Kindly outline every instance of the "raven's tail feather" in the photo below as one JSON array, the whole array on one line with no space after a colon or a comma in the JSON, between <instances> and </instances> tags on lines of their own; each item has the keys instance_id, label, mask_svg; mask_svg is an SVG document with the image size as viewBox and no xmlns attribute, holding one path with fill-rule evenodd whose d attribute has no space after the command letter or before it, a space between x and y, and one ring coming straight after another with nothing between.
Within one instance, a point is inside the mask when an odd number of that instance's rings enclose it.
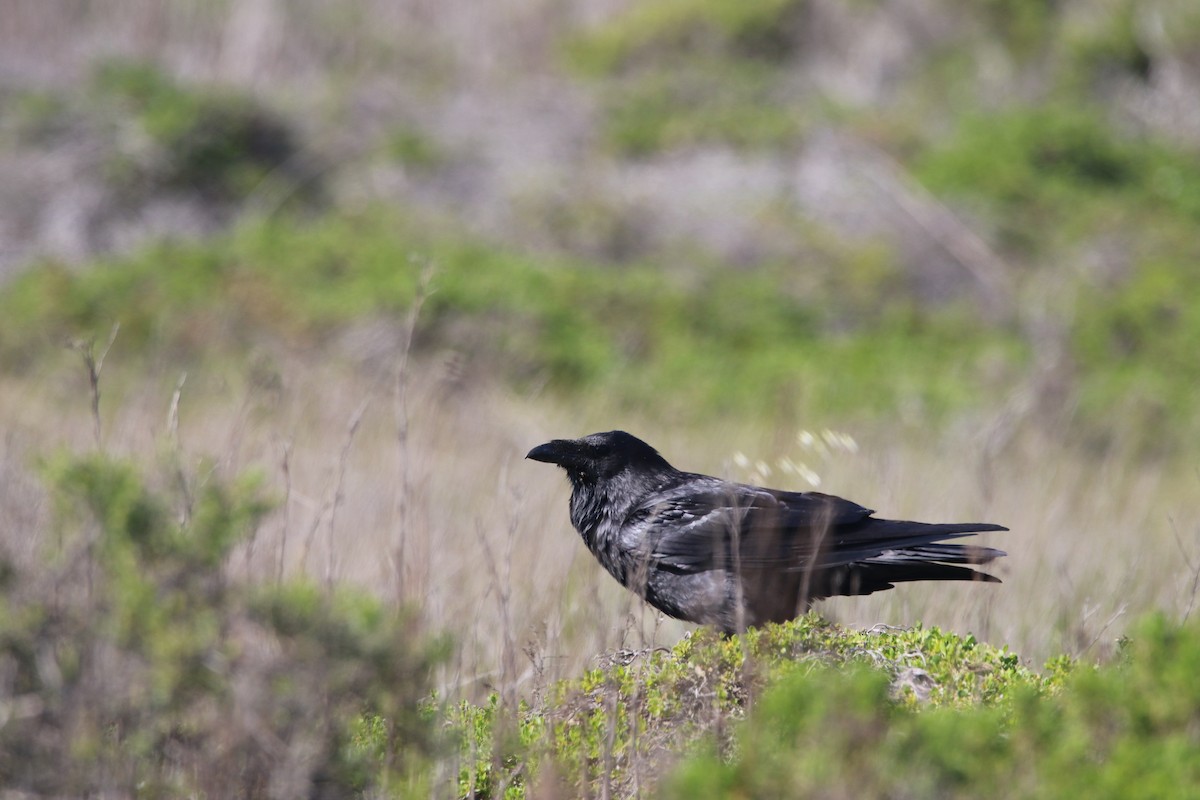
<instances>
[{"instance_id":1,"label":"raven's tail feather","mask_svg":"<svg viewBox=\"0 0 1200 800\"><path fill-rule=\"evenodd\" d=\"M938 544L946 540L960 538L984 532L1009 530L1003 526L986 523L960 523L942 524L892 520L872 519L865 524L830 541L817 558L816 568L830 568L892 555L901 560L916 560L933 561L944 560L952 553L953 563L983 563L1006 554L993 548ZM979 557L977 561L964 561L961 557L973 553ZM898 558L901 553L909 554L907 559ZM917 557L922 553L929 554L922 558Z\"/></svg>"},{"instance_id":2,"label":"raven's tail feather","mask_svg":"<svg viewBox=\"0 0 1200 800\"><path fill-rule=\"evenodd\" d=\"M1006 552L993 547L953 544L931 544L905 548L885 553L875 558L866 560L870 563L893 564L897 565L936 562L951 564L965 564L978 565L988 563L998 558L1006 556Z\"/></svg>"},{"instance_id":3,"label":"raven's tail feather","mask_svg":"<svg viewBox=\"0 0 1200 800\"><path fill-rule=\"evenodd\" d=\"M983 523L935 524L873 519L873 524L856 535L834 543L822 556L827 572L817 591L820 596L861 595L892 588L895 583L918 581L974 581L1000 583L999 577L961 565L982 565L1007 554L996 548L963 544L946 544L943 540L959 538L981 532L1008 530L1002 526Z\"/></svg>"}]
</instances>

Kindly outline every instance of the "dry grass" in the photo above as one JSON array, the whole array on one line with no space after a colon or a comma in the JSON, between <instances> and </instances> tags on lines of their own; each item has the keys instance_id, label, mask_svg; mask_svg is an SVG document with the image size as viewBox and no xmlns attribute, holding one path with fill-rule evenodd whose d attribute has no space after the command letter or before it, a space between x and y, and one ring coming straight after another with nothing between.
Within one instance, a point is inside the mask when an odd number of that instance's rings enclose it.
<instances>
[{"instance_id":1,"label":"dry grass","mask_svg":"<svg viewBox=\"0 0 1200 800\"><path fill-rule=\"evenodd\" d=\"M178 377L122 374L112 365L102 381L103 449L167 473L179 470L199 481L212 471L233 474L253 469L263 473L279 504L250 547L232 561L231 570L252 580L275 580L280 572L354 583L420 608L430 630L450 630L459 641L458 658L444 678L447 687L515 686L535 675L534 662L522 652L534 644L538 666L552 676L574 674L596 654L627 641L626 619L636 606L596 570L565 519L565 485L559 476L522 460L530 446L572 425L544 407L523 405L498 390L459 388L437 368L417 368L409 390L409 434L405 443L398 441L391 376L366 376L353 368L297 360L280 368L279 383L265 386L192 370L181 388L175 435L168 420ZM0 411L10 426L4 461L7 546L32 550L31 530L45 531L45 502L32 478L38 456L62 448L88 450L94 446L86 369L72 357L32 382L0 380Z\"/></svg>"},{"instance_id":2,"label":"dry grass","mask_svg":"<svg viewBox=\"0 0 1200 800\"><path fill-rule=\"evenodd\" d=\"M175 468L199 481L210 472L261 471L280 504L253 542L229 566L247 580L277 580L279 573L358 584L421 609L426 628L451 632L459 645L440 679L445 691L473 696L494 687L510 697L533 693L548 680L578 674L606 650L674 642L688 626L661 618L623 591L593 562L566 521L567 487L559 472L522 460L527 448L549 438L620 426L644 435L681 467L746 479L731 457L739 449L775 464L779 457L806 458L792 435L736 423L705 431L655 429L609 415L601 404L571 412L544 399L520 398L490 385L461 384L436 365L414 364L407 385L407 438L399 440L393 375L298 358L278 364L274 379L251 381L203 370L192 371L179 390L177 424L170 411L180 375L121 372L113 355L101 382L102 448L168 474ZM879 432L862 438L860 450L810 462L823 478L821 489L851 497L896 518L1001 521L1013 530L989 539L1011 553L999 566L1003 586L913 585L867 598L826 601L822 613L853 624L937 625L1010 646L1035 664L1057 652L1102 658L1130 620L1155 607L1186 613L1195 596L1200 534L1188 513L1200 476L1112 458L1093 463L1049 440L1026 439L1011 445L984 482L977 440L970 434L929 442L893 442ZM86 373L74 355L31 381L0 381L0 414L8 421L2 470L5 547L28 556L46 526L45 502L31 476L37 456L58 448L95 448ZM809 488L801 480L775 472L768 480L788 488Z\"/></svg>"}]
</instances>

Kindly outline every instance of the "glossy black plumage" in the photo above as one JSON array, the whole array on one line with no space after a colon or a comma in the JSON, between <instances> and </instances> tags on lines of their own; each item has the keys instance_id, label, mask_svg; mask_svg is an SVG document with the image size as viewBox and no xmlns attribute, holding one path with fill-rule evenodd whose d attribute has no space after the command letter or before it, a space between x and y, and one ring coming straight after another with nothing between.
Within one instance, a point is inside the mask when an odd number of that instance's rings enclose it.
<instances>
[{"instance_id":1,"label":"glossy black plumage","mask_svg":"<svg viewBox=\"0 0 1200 800\"><path fill-rule=\"evenodd\" d=\"M970 568L1006 554L997 549L944 542L979 532L1007 530L1002 526L984 523L942 524L876 519L870 509L832 495L773 490L676 470L646 443L623 431L610 431L572 440L557 440L535 447L526 457L562 466L571 482L570 519L592 553L616 579L668 615L734 632L763 622L788 620L807 610L814 600L836 595L860 595L891 588L898 582L922 580L970 580L998 582L997 578Z\"/></svg>"}]
</instances>

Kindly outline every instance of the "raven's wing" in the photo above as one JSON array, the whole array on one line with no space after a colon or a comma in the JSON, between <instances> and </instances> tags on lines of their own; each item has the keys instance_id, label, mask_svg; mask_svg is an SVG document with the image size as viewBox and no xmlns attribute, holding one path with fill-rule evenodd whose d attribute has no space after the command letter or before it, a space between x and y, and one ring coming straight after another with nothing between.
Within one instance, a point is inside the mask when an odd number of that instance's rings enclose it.
<instances>
[{"instance_id":1,"label":"raven's wing","mask_svg":"<svg viewBox=\"0 0 1200 800\"><path fill-rule=\"evenodd\" d=\"M637 527L652 559L661 567L682 572L697 572L731 566L734 556L733 543L738 542L737 556L744 567L781 567L808 561L830 543L825 539L830 532L847 529L870 517L872 511L856 503L821 493L779 492L698 475L691 475L671 490L655 494L634 511L627 523Z\"/></svg>"},{"instance_id":2,"label":"raven's wing","mask_svg":"<svg viewBox=\"0 0 1200 800\"><path fill-rule=\"evenodd\" d=\"M825 570L850 565L901 566L906 573L918 564L978 564L1000 557L1004 552L990 548L935 543L988 530L1006 530L1001 526L980 523L938 524L875 519L871 510L845 499L820 493L785 492L726 482L705 476L691 475L671 490L657 494L635 510L628 523L638 528L650 558L660 569L688 573L730 568L755 569Z\"/></svg>"}]
</instances>

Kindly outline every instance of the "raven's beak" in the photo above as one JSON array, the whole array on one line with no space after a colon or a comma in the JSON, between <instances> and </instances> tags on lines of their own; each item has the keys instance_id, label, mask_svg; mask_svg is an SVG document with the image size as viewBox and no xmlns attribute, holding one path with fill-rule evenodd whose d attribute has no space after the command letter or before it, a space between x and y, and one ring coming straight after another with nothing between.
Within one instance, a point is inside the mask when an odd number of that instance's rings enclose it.
<instances>
[{"instance_id":1,"label":"raven's beak","mask_svg":"<svg viewBox=\"0 0 1200 800\"><path fill-rule=\"evenodd\" d=\"M568 440L555 440L535 447L527 454L526 459L555 464L561 464L564 456L568 455L570 447L573 443Z\"/></svg>"}]
</instances>

